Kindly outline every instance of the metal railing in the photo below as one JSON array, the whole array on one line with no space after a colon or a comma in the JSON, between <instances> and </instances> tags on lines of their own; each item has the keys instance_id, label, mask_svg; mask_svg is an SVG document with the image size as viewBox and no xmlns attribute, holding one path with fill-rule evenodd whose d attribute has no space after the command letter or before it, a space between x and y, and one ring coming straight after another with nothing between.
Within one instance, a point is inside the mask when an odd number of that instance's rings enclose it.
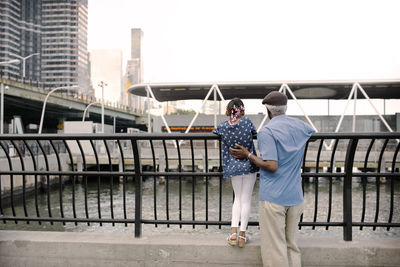
<instances>
[{"instance_id":1,"label":"metal railing","mask_svg":"<svg viewBox=\"0 0 400 267\"><path fill-rule=\"evenodd\" d=\"M134 224L136 238L142 235L142 224L171 225L214 226L230 225L230 209L223 209L223 203L231 204L233 191L223 192L222 164L220 154L221 144L218 136L211 134L116 134L112 135L92 134L47 135L28 134L24 135L0 135L0 220L4 222L48 222L100 224ZM352 229L366 227L391 229L400 226L399 169L400 164L399 143L400 133L319 133L313 135L305 149L302 170L303 187L310 188L305 196L307 208L301 217L298 227L326 227L342 227L344 240L352 240ZM333 185L338 179L343 196L333 204ZM388 190L387 205L382 209L381 181ZM45 192L47 208L38 208L42 188ZM356 184L360 189L360 203L354 201ZM187 194L181 189L188 186L182 181L191 181L191 188ZM327 185L327 193L322 201L321 184ZM95 188L91 192L97 196L93 199L88 199L89 185ZM332 150L326 150L323 142L333 142ZM115 192L115 183L122 184L122 192ZM22 202L21 215L16 210L17 201ZM34 198L31 208L26 205L29 197ZM257 226L259 221L251 220L248 226ZM51 193L55 191L59 192L57 201ZM127 185L132 183L134 189L128 192ZM105 184L109 187L101 192L100 187ZM65 193L65 185L71 186L71 190ZM143 190L151 192L144 199ZM76 199L81 199L84 204L79 206Z\"/></svg>"}]
</instances>

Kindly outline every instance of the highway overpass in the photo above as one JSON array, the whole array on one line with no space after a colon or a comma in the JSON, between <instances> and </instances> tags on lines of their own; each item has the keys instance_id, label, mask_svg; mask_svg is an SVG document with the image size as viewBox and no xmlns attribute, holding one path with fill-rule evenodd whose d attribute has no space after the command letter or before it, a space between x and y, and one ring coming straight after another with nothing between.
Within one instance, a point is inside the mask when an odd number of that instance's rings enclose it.
<instances>
[{"instance_id":1,"label":"highway overpass","mask_svg":"<svg viewBox=\"0 0 400 267\"><path fill-rule=\"evenodd\" d=\"M4 76L0 78L0 83L4 84L4 133L8 132L8 125L15 116L21 116L24 127L28 130L27 125L39 125L43 103L49 91L40 87L40 84L30 81L17 80ZM95 102L96 100L80 94L64 91L57 91L50 95L47 101L43 127L43 133L47 132L52 133L57 132L57 129L62 129L64 121L74 121L81 120L85 109L89 104ZM106 103L104 108L105 124L116 125L116 132L126 131L128 127L139 128L145 131L146 127L141 121L141 114L136 114L129 110L127 106ZM88 110L85 120L97 123L101 123L101 104L93 104ZM37 130L31 130L31 132L37 132Z\"/></svg>"}]
</instances>

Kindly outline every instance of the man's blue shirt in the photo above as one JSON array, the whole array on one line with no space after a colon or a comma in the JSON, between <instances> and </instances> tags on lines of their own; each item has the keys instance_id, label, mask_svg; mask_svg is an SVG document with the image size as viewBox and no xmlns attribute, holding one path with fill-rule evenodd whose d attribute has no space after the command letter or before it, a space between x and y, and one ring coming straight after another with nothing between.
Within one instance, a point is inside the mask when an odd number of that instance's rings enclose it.
<instances>
[{"instance_id":1,"label":"man's blue shirt","mask_svg":"<svg viewBox=\"0 0 400 267\"><path fill-rule=\"evenodd\" d=\"M269 123L260 130L258 134L258 147L263 160L273 160L278 162L278 169L273 173L260 168L260 200L268 201L283 206L292 206L297 205L303 202L303 196L301 184L301 167L304 151L305 144L314 131L309 125L298 119L289 117L286 115L279 115L271 119Z\"/></svg>"}]
</instances>

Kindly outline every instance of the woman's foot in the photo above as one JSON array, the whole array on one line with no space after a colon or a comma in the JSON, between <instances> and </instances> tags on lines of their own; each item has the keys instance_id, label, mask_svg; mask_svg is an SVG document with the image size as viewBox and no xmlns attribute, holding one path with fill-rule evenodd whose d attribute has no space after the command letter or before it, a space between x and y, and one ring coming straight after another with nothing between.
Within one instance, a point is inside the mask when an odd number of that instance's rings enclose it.
<instances>
[{"instance_id":1,"label":"woman's foot","mask_svg":"<svg viewBox=\"0 0 400 267\"><path fill-rule=\"evenodd\" d=\"M244 235L238 235L238 246L239 248L243 248L248 241L248 237Z\"/></svg>"},{"instance_id":2,"label":"woman's foot","mask_svg":"<svg viewBox=\"0 0 400 267\"><path fill-rule=\"evenodd\" d=\"M228 244L232 246L236 246L237 242L238 242L237 237L237 233L232 233L228 236L227 240Z\"/></svg>"}]
</instances>

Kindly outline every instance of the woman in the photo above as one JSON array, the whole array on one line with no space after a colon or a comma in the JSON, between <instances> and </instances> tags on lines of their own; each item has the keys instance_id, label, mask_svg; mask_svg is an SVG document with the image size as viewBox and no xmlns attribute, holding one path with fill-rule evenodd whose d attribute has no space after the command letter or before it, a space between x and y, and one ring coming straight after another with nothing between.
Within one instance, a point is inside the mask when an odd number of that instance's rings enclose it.
<instances>
[{"instance_id":1,"label":"woman","mask_svg":"<svg viewBox=\"0 0 400 267\"><path fill-rule=\"evenodd\" d=\"M251 205L251 198L258 168L248 160L235 159L229 151L229 148L239 144L245 147L254 154L256 153L253 140L253 135L257 133L254 126L249 118L244 117L245 111L243 102L238 98L233 98L228 104L226 110L226 114L230 119L223 122L217 128L213 130L213 133L221 136L222 144L222 149L221 153L223 168L223 177L227 178L231 177L232 184L234 192L234 202L232 208L231 234L227 238L228 243L234 247L237 243L239 247L243 247L248 240L248 238L245 233L246 232ZM240 222L240 231L238 235L239 220Z\"/></svg>"}]
</instances>

